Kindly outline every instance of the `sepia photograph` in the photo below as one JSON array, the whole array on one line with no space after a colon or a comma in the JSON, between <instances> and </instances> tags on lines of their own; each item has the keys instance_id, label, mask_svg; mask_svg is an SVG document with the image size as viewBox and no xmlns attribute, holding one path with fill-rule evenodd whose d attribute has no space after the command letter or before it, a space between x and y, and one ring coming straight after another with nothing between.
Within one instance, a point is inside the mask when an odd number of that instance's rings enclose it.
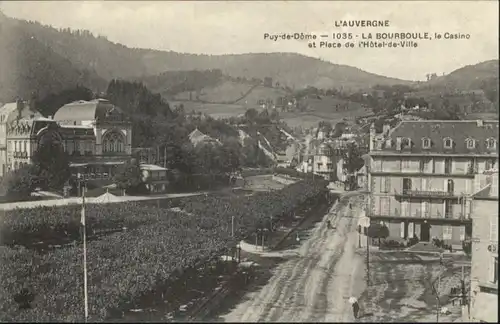
<instances>
[{"instance_id":1,"label":"sepia photograph","mask_svg":"<svg viewBox=\"0 0 500 324\"><path fill-rule=\"evenodd\" d=\"M499 1L397 1L54 1L0 1L0 322L254 322L407 323L498 322Z\"/></svg>"}]
</instances>

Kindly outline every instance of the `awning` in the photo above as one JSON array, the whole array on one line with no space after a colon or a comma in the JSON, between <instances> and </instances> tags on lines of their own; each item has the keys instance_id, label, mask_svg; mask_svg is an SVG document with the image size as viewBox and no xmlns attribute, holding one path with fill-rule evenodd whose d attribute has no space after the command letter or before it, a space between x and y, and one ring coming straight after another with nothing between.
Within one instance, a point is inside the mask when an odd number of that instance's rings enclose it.
<instances>
[{"instance_id":1,"label":"awning","mask_svg":"<svg viewBox=\"0 0 500 324\"><path fill-rule=\"evenodd\" d=\"M497 322L498 318L498 295L494 294L479 292L473 301L472 314L473 318L477 320L488 322Z\"/></svg>"}]
</instances>

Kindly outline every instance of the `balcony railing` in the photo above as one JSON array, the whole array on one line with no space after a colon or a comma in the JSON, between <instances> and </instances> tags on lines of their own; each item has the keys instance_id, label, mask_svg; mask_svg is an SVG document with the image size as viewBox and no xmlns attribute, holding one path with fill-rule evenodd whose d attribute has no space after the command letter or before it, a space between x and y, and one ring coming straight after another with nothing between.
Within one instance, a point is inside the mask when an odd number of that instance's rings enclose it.
<instances>
[{"instance_id":1,"label":"balcony railing","mask_svg":"<svg viewBox=\"0 0 500 324\"><path fill-rule=\"evenodd\" d=\"M13 152L13 157L16 158L26 158L28 157L28 153L26 152Z\"/></svg>"},{"instance_id":2,"label":"balcony railing","mask_svg":"<svg viewBox=\"0 0 500 324\"><path fill-rule=\"evenodd\" d=\"M444 215L441 212L437 211L431 213L430 211L424 211L421 209L415 209L409 210L403 214L398 208L395 208L393 213L391 213L388 215L373 213L371 214L376 217L388 217L403 218L424 219L447 220L463 221L471 219L470 213L448 213Z\"/></svg>"},{"instance_id":3,"label":"balcony railing","mask_svg":"<svg viewBox=\"0 0 500 324\"><path fill-rule=\"evenodd\" d=\"M80 174L80 179L83 180L104 180L111 179L113 176L109 173L83 173L85 174ZM76 178L74 179L78 178L78 175L77 174L72 174L72 177Z\"/></svg>"},{"instance_id":4,"label":"balcony railing","mask_svg":"<svg viewBox=\"0 0 500 324\"><path fill-rule=\"evenodd\" d=\"M420 190L408 189L404 189L400 192L399 192L395 189L394 188L394 192L396 196L414 197L433 198L431 197L442 198L449 198L456 197L456 195L452 192L439 190Z\"/></svg>"}]
</instances>

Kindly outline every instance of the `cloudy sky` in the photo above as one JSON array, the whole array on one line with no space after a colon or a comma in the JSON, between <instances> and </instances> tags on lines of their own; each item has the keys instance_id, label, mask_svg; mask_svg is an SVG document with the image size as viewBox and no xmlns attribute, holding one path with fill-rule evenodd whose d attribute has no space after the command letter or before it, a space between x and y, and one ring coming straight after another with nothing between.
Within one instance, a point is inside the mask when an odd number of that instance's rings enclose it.
<instances>
[{"instance_id":1,"label":"cloudy sky","mask_svg":"<svg viewBox=\"0 0 500 324\"><path fill-rule=\"evenodd\" d=\"M295 52L324 59L334 63L354 66L373 73L405 79L422 80L428 72L448 73L465 65L498 58L498 1L393 1L387 2L365 1L344 2L338 1L282 1L233 1L229 2L175 1L156 2L70 1L39 1L33 2L7 1L0 3L0 8L7 16L37 21L57 27L69 27L73 29L86 29L127 46L184 52L213 54L259 52ZM394 49L342 49L308 48L307 43L291 40L274 42L263 38L264 33L302 32L307 33L330 33L348 31L358 34L362 32L393 32L466 33L471 35L469 40L444 40L420 41L418 48ZM352 19L389 20L391 28L351 29L342 30L333 26L335 21Z\"/></svg>"}]
</instances>

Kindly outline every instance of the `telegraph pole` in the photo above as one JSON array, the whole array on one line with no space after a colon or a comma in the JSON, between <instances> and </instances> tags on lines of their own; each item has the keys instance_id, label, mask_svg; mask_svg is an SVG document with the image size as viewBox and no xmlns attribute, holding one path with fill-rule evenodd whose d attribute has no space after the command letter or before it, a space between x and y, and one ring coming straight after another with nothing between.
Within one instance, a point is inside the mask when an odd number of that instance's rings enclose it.
<instances>
[{"instance_id":1,"label":"telegraph pole","mask_svg":"<svg viewBox=\"0 0 500 324\"><path fill-rule=\"evenodd\" d=\"M367 286L370 286L370 263L369 256L369 241L368 228L366 228L367 246L367 250L366 248L367 254L366 253L367 266Z\"/></svg>"}]
</instances>

